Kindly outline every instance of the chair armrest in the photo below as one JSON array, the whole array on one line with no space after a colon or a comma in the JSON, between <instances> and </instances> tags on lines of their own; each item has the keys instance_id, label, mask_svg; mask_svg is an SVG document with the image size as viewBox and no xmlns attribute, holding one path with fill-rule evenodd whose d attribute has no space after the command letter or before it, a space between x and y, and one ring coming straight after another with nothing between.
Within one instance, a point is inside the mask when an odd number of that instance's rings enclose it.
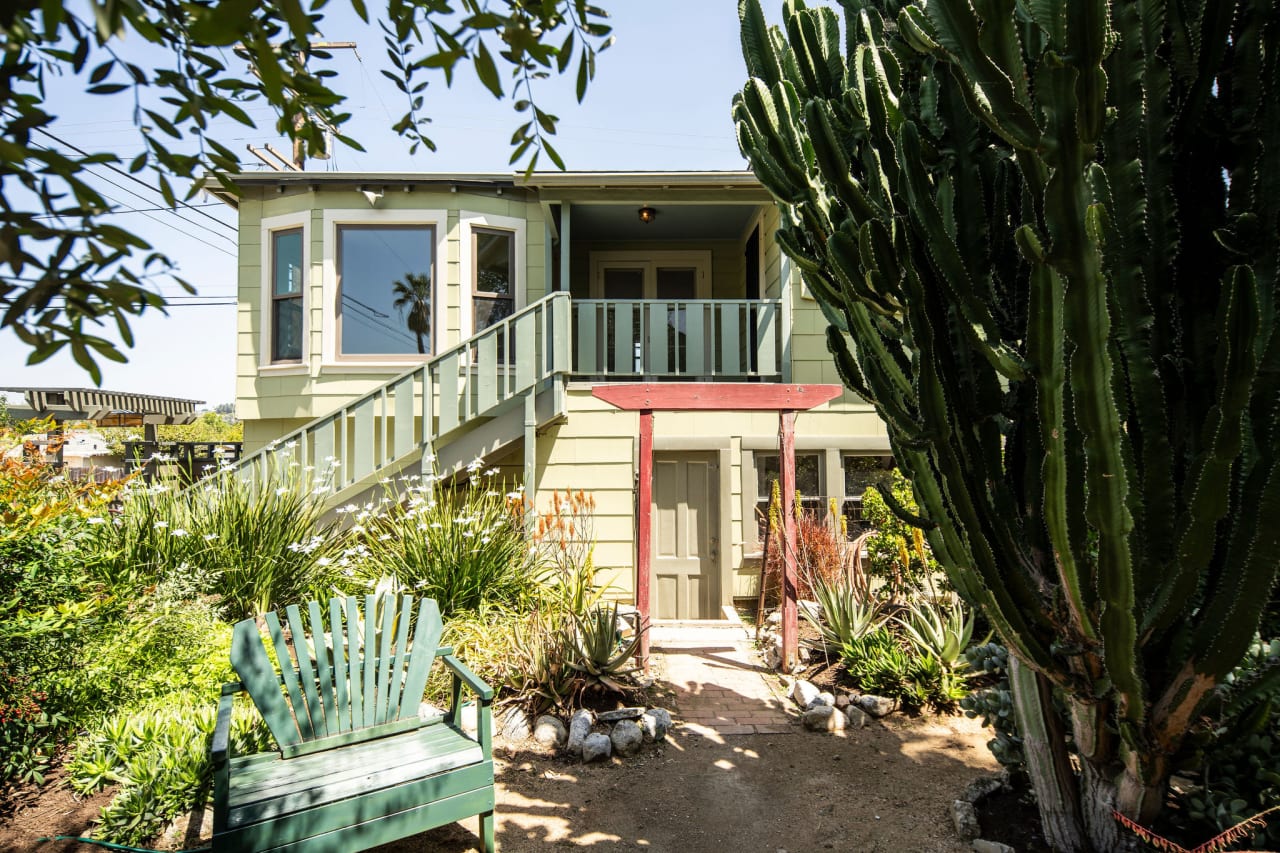
<instances>
[{"instance_id":1,"label":"chair armrest","mask_svg":"<svg viewBox=\"0 0 1280 853\"><path fill-rule=\"evenodd\" d=\"M492 702L494 695L494 689L476 675L463 663L451 654L447 654L440 657L448 668L476 694L483 704L488 704Z\"/></svg>"},{"instance_id":2,"label":"chair armrest","mask_svg":"<svg viewBox=\"0 0 1280 853\"><path fill-rule=\"evenodd\" d=\"M238 682L223 685L219 703L214 734L212 739L210 756L212 764L215 770L219 769L224 766L228 758L229 744L229 734L235 694L243 690L243 685Z\"/></svg>"}]
</instances>

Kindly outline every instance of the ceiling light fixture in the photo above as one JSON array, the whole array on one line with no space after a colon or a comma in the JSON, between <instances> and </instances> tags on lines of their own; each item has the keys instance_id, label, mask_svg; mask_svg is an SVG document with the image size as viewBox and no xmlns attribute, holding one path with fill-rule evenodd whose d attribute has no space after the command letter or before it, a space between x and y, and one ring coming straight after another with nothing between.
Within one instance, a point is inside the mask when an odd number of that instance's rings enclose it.
<instances>
[{"instance_id":1,"label":"ceiling light fixture","mask_svg":"<svg viewBox=\"0 0 1280 853\"><path fill-rule=\"evenodd\" d=\"M656 217L656 211L653 207L644 206L639 209L638 214L641 221L647 224L652 222Z\"/></svg>"}]
</instances>

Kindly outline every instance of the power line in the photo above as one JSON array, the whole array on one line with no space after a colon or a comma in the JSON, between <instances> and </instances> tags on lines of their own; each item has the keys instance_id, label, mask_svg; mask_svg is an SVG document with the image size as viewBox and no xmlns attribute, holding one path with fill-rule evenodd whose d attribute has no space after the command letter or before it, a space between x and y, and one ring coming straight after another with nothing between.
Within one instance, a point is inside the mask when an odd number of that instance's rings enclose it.
<instances>
[{"instance_id":1,"label":"power line","mask_svg":"<svg viewBox=\"0 0 1280 853\"><path fill-rule=\"evenodd\" d=\"M163 220L148 213L140 213L144 217L164 226L168 227L215 250L235 259L236 253L202 238L170 222ZM119 199L99 190L100 194L109 200L120 204L124 204ZM202 227L198 223L179 217L184 222L197 227Z\"/></svg>"},{"instance_id":2,"label":"power line","mask_svg":"<svg viewBox=\"0 0 1280 853\"><path fill-rule=\"evenodd\" d=\"M167 211L183 222L203 230L213 236L226 240L235 246L236 242L231 236L212 231L208 227L200 223L182 216L177 210L170 208L160 208ZM86 169L85 171L89 174L135 197L147 201L151 201L135 191L131 190L115 181L105 176ZM125 204L117 199L112 199L118 203ZM141 213L148 218L155 218L143 213ZM196 212L202 212L197 209ZM215 218L215 221L220 221Z\"/></svg>"},{"instance_id":3,"label":"power line","mask_svg":"<svg viewBox=\"0 0 1280 853\"><path fill-rule=\"evenodd\" d=\"M119 214L151 212L172 211L172 208L165 206L155 206L157 207L113 209L109 212L114 215ZM68 216L73 216L76 214L45 214L32 216L35 219L43 219L64 218ZM210 203L190 206L194 208L221 207L225 206L220 202L212 202ZM191 222L193 225L198 223Z\"/></svg>"},{"instance_id":4,"label":"power line","mask_svg":"<svg viewBox=\"0 0 1280 853\"><path fill-rule=\"evenodd\" d=\"M142 186L152 192L163 196L162 192L157 188L140 179L136 176L110 163L94 164L99 165L128 179ZM57 143L85 157L93 156L86 151L70 143L58 136L40 127L33 128L33 130L53 140ZM189 208L222 226L232 231L236 231L235 227L183 201L175 199L175 205Z\"/></svg>"}]
</instances>

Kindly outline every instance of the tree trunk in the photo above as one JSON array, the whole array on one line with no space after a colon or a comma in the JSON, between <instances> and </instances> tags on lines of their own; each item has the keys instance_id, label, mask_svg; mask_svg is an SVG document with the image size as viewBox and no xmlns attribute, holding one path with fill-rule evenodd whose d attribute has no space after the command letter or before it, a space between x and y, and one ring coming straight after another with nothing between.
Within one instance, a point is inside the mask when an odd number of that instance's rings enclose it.
<instances>
[{"instance_id":1,"label":"tree trunk","mask_svg":"<svg viewBox=\"0 0 1280 853\"><path fill-rule=\"evenodd\" d=\"M1054 850L1063 853L1087 853L1092 850L1110 850L1114 848L1093 846L1089 843L1082 820L1075 775L1069 760L1061 723L1053 709L1051 687L1047 681L1011 654L1009 658L1009 677L1017 722L1022 739L1027 768L1038 804L1045 839Z\"/></svg>"}]
</instances>

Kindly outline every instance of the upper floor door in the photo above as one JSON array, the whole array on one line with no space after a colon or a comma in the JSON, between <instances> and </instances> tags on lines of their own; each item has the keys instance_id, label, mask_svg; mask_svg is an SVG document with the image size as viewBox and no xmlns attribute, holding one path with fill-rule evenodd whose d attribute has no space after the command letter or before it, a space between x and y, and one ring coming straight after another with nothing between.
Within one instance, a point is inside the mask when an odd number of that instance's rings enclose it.
<instances>
[{"instance_id":1,"label":"upper floor door","mask_svg":"<svg viewBox=\"0 0 1280 853\"><path fill-rule=\"evenodd\" d=\"M591 254L591 297L596 299L653 300L680 300L709 299L711 295L711 252L690 250L650 253L639 251L613 252L596 252Z\"/></svg>"}]
</instances>

